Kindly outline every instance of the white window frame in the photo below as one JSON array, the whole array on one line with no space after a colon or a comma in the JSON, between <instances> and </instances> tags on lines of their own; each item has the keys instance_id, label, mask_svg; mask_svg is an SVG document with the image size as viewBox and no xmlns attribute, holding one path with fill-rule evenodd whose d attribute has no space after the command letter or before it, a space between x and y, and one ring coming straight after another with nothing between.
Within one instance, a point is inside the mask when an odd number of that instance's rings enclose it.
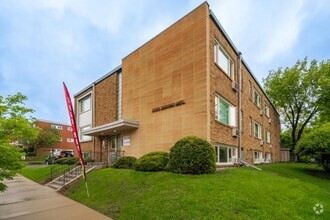
<instances>
[{"instance_id":1,"label":"white window frame","mask_svg":"<svg viewBox=\"0 0 330 220\"><path fill-rule=\"evenodd\" d=\"M231 104L226 100L220 96L216 94L215 97L215 119L221 123L225 124L232 127L237 127L236 116L237 112L236 111L236 107ZM222 101L228 104L229 108L228 109L228 125L227 123L220 120L221 116L220 118L221 111L220 106L220 101Z\"/></svg>"},{"instance_id":2,"label":"white window frame","mask_svg":"<svg viewBox=\"0 0 330 220\"><path fill-rule=\"evenodd\" d=\"M80 135L81 133L80 137L80 140L81 142L90 141L92 140L92 137L91 136L83 135L82 133L83 131L91 128L91 125L87 125L85 126L80 128Z\"/></svg>"},{"instance_id":3,"label":"white window frame","mask_svg":"<svg viewBox=\"0 0 330 220\"><path fill-rule=\"evenodd\" d=\"M73 138L67 138L67 142L71 143L75 141L74 140Z\"/></svg>"},{"instance_id":4,"label":"white window frame","mask_svg":"<svg viewBox=\"0 0 330 220\"><path fill-rule=\"evenodd\" d=\"M67 127L67 131L72 131L72 127Z\"/></svg>"},{"instance_id":5,"label":"white window frame","mask_svg":"<svg viewBox=\"0 0 330 220\"><path fill-rule=\"evenodd\" d=\"M267 163L271 163L271 153L267 153L269 152L265 153L265 157L264 162Z\"/></svg>"},{"instance_id":6,"label":"white window frame","mask_svg":"<svg viewBox=\"0 0 330 220\"><path fill-rule=\"evenodd\" d=\"M223 46L219 45L221 44L216 40L214 40L214 61L226 74L227 75L232 79L234 79L234 62L223 47ZM219 52L221 52L223 56L227 59L227 67L222 66L219 61Z\"/></svg>"},{"instance_id":7,"label":"white window frame","mask_svg":"<svg viewBox=\"0 0 330 220\"><path fill-rule=\"evenodd\" d=\"M248 95L251 100L252 94L251 96L252 90L252 84L250 80L248 80Z\"/></svg>"},{"instance_id":8,"label":"white window frame","mask_svg":"<svg viewBox=\"0 0 330 220\"><path fill-rule=\"evenodd\" d=\"M254 127L253 125L254 129L254 137L258 138L259 139L263 138L262 137L262 127L258 122L254 121ZM256 125L258 125L258 133L256 137L256 134Z\"/></svg>"},{"instance_id":9,"label":"white window frame","mask_svg":"<svg viewBox=\"0 0 330 220\"><path fill-rule=\"evenodd\" d=\"M261 106L261 97L257 90L255 88L253 91L253 100L254 104L260 108ZM256 101L255 96L257 95L257 104Z\"/></svg>"},{"instance_id":10,"label":"white window frame","mask_svg":"<svg viewBox=\"0 0 330 220\"><path fill-rule=\"evenodd\" d=\"M238 157L238 151L237 147L232 147L221 145L217 145L215 146L216 156L216 164L220 164L218 165L225 164L232 164L236 163L236 161ZM226 148L226 152L227 162L220 162L220 148Z\"/></svg>"},{"instance_id":11,"label":"white window frame","mask_svg":"<svg viewBox=\"0 0 330 220\"><path fill-rule=\"evenodd\" d=\"M272 142L271 141L271 134L269 130L265 129L265 141L268 143Z\"/></svg>"},{"instance_id":12,"label":"white window frame","mask_svg":"<svg viewBox=\"0 0 330 220\"><path fill-rule=\"evenodd\" d=\"M264 112L267 117L269 118L269 112L270 114L269 110L269 107L266 103L265 105Z\"/></svg>"},{"instance_id":13,"label":"white window frame","mask_svg":"<svg viewBox=\"0 0 330 220\"><path fill-rule=\"evenodd\" d=\"M264 162L263 153L259 151L254 151L254 163L260 163Z\"/></svg>"},{"instance_id":14,"label":"white window frame","mask_svg":"<svg viewBox=\"0 0 330 220\"><path fill-rule=\"evenodd\" d=\"M82 130L87 129L87 127L92 128L92 121L93 107L92 102L93 104L92 98L93 100L92 91L88 92L88 93L81 97L77 100L78 112L77 122L78 126L77 130L79 139L80 142L84 142L91 141L93 137L89 136L82 135ZM86 114L89 112L90 111L91 118L90 119L88 122L89 123L83 124L81 127L80 117L81 115ZM90 100L90 109L83 112L81 110L82 101L87 99L89 98Z\"/></svg>"},{"instance_id":15,"label":"white window frame","mask_svg":"<svg viewBox=\"0 0 330 220\"><path fill-rule=\"evenodd\" d=\"M64 128L62 126L58 125L56 125L52 124L51 127L58 130L62 130Z\"/></svg>"},{"instance_id":16,"label":"white window frame","mask_svg":"<svg viewBox=\"0 0 330 220\"><path fill-rule=\"evenodd\" d=\"M85 96L78 100L78 110L79 114L82 113L89 111L92 109L92 97L91 93L87 94ZM89 99L89 108L87 109L83 109L83 105L84 101L88 100L86 99Z\"/></svg>"}]
</instances>

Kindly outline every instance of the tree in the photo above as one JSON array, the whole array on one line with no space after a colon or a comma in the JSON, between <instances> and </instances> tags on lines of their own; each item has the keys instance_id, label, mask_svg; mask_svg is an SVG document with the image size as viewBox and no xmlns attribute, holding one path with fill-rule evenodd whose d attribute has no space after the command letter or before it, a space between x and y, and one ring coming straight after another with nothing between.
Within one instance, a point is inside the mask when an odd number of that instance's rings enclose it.
<instances>
[{"instance_id":1,"label":"tree","mask_svg":"<svg viewBox=\"0 0 330 220\"><path fill-rule=\"evenodd\" d=\"M32 125L33 118L27 116L35 111L31 109L25 107L25 102L28 98L20 93L16 94L10 97L10 95L5 98L0 96L0 160L0 192L6 190L6 185L1 182L5 179L12 179L15 175L18 170L23 167L23 163L21 161L21 154L19 149L15 147L12 143L14 141L23 142L27 141L31 141L36 137L38 133L38 129L34 128Z\"/></svg>"},{"instance_id":2,"label":"tree","mask_svg":"<svg viewBox=\"0 0 330 220\"><path fill-rule=\"evenodd\" d=\"M305 128L321 113L329 112L330 101L329 84L330 60L326 61L318 62L314 60L308 63L307 58L301 61L299 59L294 66L290 68L288 67L284 69L280 68L275 71L271 71L267 78L263 81L266 92L269 96L273 103L279 111L284 125L291 130L292 148L294 150L298 142L301 138Z\"/></svg>"},{"instance_id":3,"label":"tree","mask_svg":"<svg viewBox=\"0 0 330 220\"><path fill-rule=\"evenodd\" d=\"M37 137L30 145L31 146L33 146L36 150L36 148L40 148L45 147L50 148L59 143L61 137L57 129L50 127L45 127L47 128L40 129L40 131Z\"/></svg>"},{"instance_id":4,"label":"tree","mask_svg":"<svg viewBox=\"0 0 330 220\"><path fill-rule=\"evenodd\" d=\"M325 169L326 171L330 172L330 122L329 122L317 127L316 127L305 134L304 135L299 142L297 147L296 149L296 153L301 156L306 156L309 158L314 158L318 165Z\"/></svg>"}]
</instances>

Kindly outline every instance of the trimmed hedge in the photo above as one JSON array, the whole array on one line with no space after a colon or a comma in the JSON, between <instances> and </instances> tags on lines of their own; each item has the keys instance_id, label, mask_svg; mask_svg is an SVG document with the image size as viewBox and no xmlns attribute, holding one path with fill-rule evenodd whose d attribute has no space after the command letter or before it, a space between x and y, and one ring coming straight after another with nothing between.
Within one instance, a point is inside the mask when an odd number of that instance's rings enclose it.
<instances>
[{"instance_id":1,"label":"trimmed hedge","mask_svg":"<svg viewBox=\"0 0 330 220\"><path fill-rule=\"evenodd\" d=\"M165 170L165 166L166 167L169 160L169 153L165 152L152 152L147 154L146 154L137 160L135 165L135 169L139 171L161 171Z\"/></svg>"},{"instance_id":2,"label":"trimmed hedge","mask_svg":"<svg viewBox=\"0 0 330 220\"><path fill-rule=\"evenodd\" d=\"M133 169L135 166L137 159L137 158L131 156L127 156L125 157L119 158L113 165L112 167L114 168L125 169Z\"/></svg>"},{"instance_id":3,"label":"trimmed hedge","mask_svg":"<svg viewBox=\"0 0 330 220\"><path fill-rule=\"evenodd\" d=\"M65 157L58 159L54 162L57 164L61 164L63 165L65 164L72 165L78 163L79 159L78 158L70 157Z\"/></svg>"},{"instance_id":4,"label":"trimmed hedge","mask_svg":"<svg viewBox=\"0 0 330 220\"><path fill-rule=\"evenodd\" d=\"M216 168L216 156L214 148L210 143L202 139L195 136L189 136L183 138L175 143L175 145L171 148L169 158L168 170L169 170L175 173L190 174L204 174L211 173L215 172Z\"/></svg>"}]
</instances>

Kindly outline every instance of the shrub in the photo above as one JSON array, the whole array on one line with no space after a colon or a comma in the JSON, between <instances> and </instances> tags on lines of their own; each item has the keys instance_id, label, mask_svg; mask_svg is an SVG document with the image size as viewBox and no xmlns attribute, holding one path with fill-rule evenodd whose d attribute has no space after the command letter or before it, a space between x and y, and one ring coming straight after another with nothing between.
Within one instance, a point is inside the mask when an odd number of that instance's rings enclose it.
<instances>
[{"instance_id":1,"label":"shrub","mask_svg":"<svg viewBox=\"0 0 330 220\"><path fill-rule=\"evenodd\" d=\"M28 152L27 151L26 156L31 157L37 156L36 155L36 153L34 152Z\"/></svg>"},{"instance_id":2,"label":"shrub","mask_svg":"<svg viewBox=\"0 0 330 220\"><path fill-rule=\"evenodd\" d=\"M63 164L71 165L76 164L79 160L78 158L70 157L66 157L58 159L54 162L57 164L58 164L65 165Z\"/></svg>"},{"instance_id":3,"label":"shrub","mask_svg":"<svg viewBox=\"0 0 330 220\"><path fill-rule=\"evenodd\" d=\"M165 170L165 168L168 162L169 158L169 154L166 152L152 152L143 156L137 160L135 165L135 169L141 171L160 171Z\"/></svg>"},{"instance_id":4,"label":"shrub","mask_svg":"<svg viewBox=\"0 0 330 220\"><path fill-rule=\"evenodd\" d=\"M119 159L114 163L112 167L115 168L129 169L133 169L137 160L137 158L129 156L125 156L127 157L123 157Z\"/></svg>"},{"instance_id":5,"label":"shrub","mask_svg":"<svg viewBox=\"0 0 330 220\"><path fill-rule=\"evenodd\" d=\"M87 165L88 163L95 162L95 160L89 157L85 158L83 158L84 162L84 165ZM79 158L78 161L79 163Z\"/></svg>"},{"instance_id":6,"label":"shrub","mask_svg":"<svg viewBox=\"0 0 330 220\"><path fill-rule=\"evenodd\" d=\"M174 144L170 151L168 169L173 172L177 173L188 174L202 174L211 173L215 172L216 168L215 162L216 158L214 147L207 141L197 137L193 136L189 136L183 138Z\"/></svg>"}]
</instances>

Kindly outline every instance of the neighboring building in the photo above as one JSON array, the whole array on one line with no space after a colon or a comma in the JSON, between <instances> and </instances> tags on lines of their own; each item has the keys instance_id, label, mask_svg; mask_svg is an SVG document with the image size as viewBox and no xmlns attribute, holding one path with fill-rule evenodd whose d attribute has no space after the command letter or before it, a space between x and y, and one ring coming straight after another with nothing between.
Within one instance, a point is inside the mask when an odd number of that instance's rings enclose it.
<instances>
[{"instance_id":1,"label":"neighboring building","mask_svg":"<svg viewBox=\"0 0 330 220\"><path fill-rule=\"evenodd\" d=\"M59 143L51 147L46 147L48 146L37 148L36 152L37 154L38 155L42 155L49 154L53 151L54 152L59 152L62 150L72 150L74 151L74 155L77 156L76 150L74 144L72 136L72 129L70 125L55 122L38 119L35 124L36 124L36 126L42 129L44 128L51 127L57 129L61 138Z\"/></svg>"},{"instance_id":2,"label":"neighboring building","mask_svg":"<svg viewBox=\"0 0 330 220\"><path fill-rule=\"evenodd\" d=\"M263 163L276 162L280 160L280 126L279 115L260 85L209 7L206 2L124 58L121 65L87 87L75 95L75 107L80 140L83 152L98 161L113 161L122 155L139 157L151 151L169 151L176 141L185 136L192 135L198 136L207 140L214 145L217 153L217 165L234 165L238 157L250 163Z\"/></svg>"},{"instance_id":3,"label":"neighboring building","mask_svg":"<svg viewBox=\"0 0 330 220\"><path fill-rule=\"evenodd\" d=\"M289 162L291 160L290 151L292 149L288 148L283 148L279 149L281 150L281 156L280 161L283 162Z\"/></svg>"}]
</instances>

